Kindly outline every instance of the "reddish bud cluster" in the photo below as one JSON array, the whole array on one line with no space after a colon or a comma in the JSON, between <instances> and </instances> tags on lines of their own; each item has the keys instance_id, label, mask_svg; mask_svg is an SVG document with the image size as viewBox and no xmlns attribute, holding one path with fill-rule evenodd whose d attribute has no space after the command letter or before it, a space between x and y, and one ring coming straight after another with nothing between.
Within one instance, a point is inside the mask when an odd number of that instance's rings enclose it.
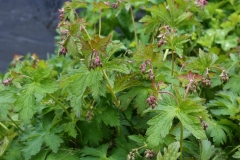
<instances>
[{"instance_id":1,"label":"reddish bud cluster","mask_svg":"<svg viewBox=\"0 0 240 160\"><path fill-rule=\"evenodd\" d=\"M144 63L140 65L140 69L144 75L145 71L146 73L146 66L148 66Z\"/></svg>"},{"instance_id":2,"label":"reddish bud cluster","mask_svg":"<svg viewBox=\"0 0 240 160\"><path fill-rule=\"evenodd\" d=\"M221 81L224 82L225 82L229 81L229 78L226 71L224 70L223 70L220 76L221 76Z\"/></svg>"},{"instance_id":3,"label":"reddish bud cluster","mask_svg":"<svg viewBox=\"0 0 240 160\"><path fill-rule=\"evenodd\" d=\"M113 3L112 6L112 8L116 9L117 7L118 9L118 4L119 6L118 1L117 3Z\"/></svg>"},{"instance_id":4,"label":"reddish bud cluster","mask_svg":"<svg viewBox=\"0 0 240 160\"><path fill-rule=\"evenodd\" d=\"M207 0L197 0L196 3L198 6L205 7L203 6L207 5L208 1L207 3Z\"/></svg>"},{"instance_id":5,"label":"reddish bud cluster","mask_svg":"<svg viewBox=\"0 0 240 160\"><path fill-rule=\"evenodd\" d=\"M157 100L155 96L153 95L152 94L149 98L148 97L146 101L148 105L152 107L153 110L157 105Z\"/></svg>"},{"instance_id":6,"label":"reddish bud cluster","mask_svg":"<svg viewBox=\"0 0 240 160\"><path fill-rule=\"evenodd\" d=\"M64 13L64 9L62 8L63 9L58 9L58 10L60 13L59 18L61 22L63 19Z\"/></svg>"},{"instance_id":7,"label":"reddish bud cluster","mask_svg":"<svg viewBox=\"0 0 240 160\"><path fill-rule=\"evenodd\" d=\"M161 34L159 34L157 38L159 38L158 45L158 47L161 47L164 43L164 45L167 44L166 37L166 36L171 30L172 29L168 26L163 26L161 29Z\"/></svg>"},{"instance_id":8,"label":"reddish bud cluster","mask_svg":"<svg viewBox=\"0 0 240 160\"><path fill-rule=\"evenodd\" d=\"M150 80L154 80L155 78L154 74L153 69L150 69L149 72L149 76Z\"/></svg>"},{"instance_id":9,"label":"reddish bud cluster","mask_svg":"<svg viewBox=\"0 0 240 160\"><path fill-rule=\"evenodd\" d=\"M150 80L154 80L155 78L154 71L153 73L153 68L151 62L147 60L148 61L146 61L142 64L140 66L140 70L141 70L143 74L148 73L149 78ZM147 66L150 66L150 68L147 72L146 70Z\"/></svg>"},{"instance_id":10,"label":"reddish bud cluster","mask_svg":"<svg viewBox=\"0 0 240 160\"><path fill-rule=\"evenodd\" d=\"M191 85L189 89L191 92L197 92L198 82L194 81Z\"/></svg>"},{"instance_id":11,"label":"reddish bud cluster","mask_svg":"<svg viewBox=\"0 0 240 160\"><path fill-rule=\"evenodd\" d=\"M10 82L14 79L13 78L9 78L3 81L2 82L3 85L6 86L10 83L12 83Z\"/></svg>"},{"instance_id":12,"label":"reddish bud cluster","mask_svg":"<svg viewBox=\"0 0 240 160\"><path fill-rule=\"evenodd\" d=\"M144 153L146 160L149 160L153 158L154 156L154 151L152 150L146 149L146 151Z\"/></svg>"},{"instance_id":13,"label":"reddish bud cluster","mask_svg":"<svg viewBox=\"0 0 240 160\"><path fill-rule=\"evenodd\" d=\"M206 130L208 126L203 120L202 117L199 117L204 130Z\"/></svg>"},{"instance_id":14,"label":"reddish bud cluster","mask_svg":"<svg viewBox=\"0 0 240 160\"><path fill-rule=\"evenodd\" d=\"M89 69L93 69L99 66L102 67L102 63L97 51L94 49L93 49L90 60L89 65Z\"/></svg>"},{"instance_id":15,"label":"reddish bud cluster","mask_svg":"<svg viewBox=\"0 0 240 160\"><path fill-rule=\"evenodd\" d=\"M91 121L93 119L94 115L93 111L92 110L88 110L86 114L86 117L88 121Z\"/></svg>"},{"instance_id":16,"label":"reddish bud cluster","mask_svg":"<svg viewBox=\"0 0 240 160\"><path fill-rule=\"evenodd\" d=\"M112 4L112 8L116 9L116 7L117 9L119 5L119 1L117 2ZM108 1L102 3L106 4L104 5L110 6L110 2Z\"/></svg>"},{"instance_id":17,"label":"reddish bud cluster","mask_svg":"<svg viewBox=\"0 0 240 160\"><path fill-rule=\"evenodd\" d=\"M135 160L135 159L136 152L135 151L131 151L127 156L127 160Z\"/></svg>"},{"instance_id":18,"label":"reddish bud cluster","mask_svg":"<svg viewBox=\"0 0 240 160\"><path fill-rule=\"evenodd\" d=\"M64 55L65 58L67 52L67 48L66 47L62 47L60 51L59 52L59 56L62 55Z\"/></svg>"},{"instance_id":19,"label":"reddish bud cluster","mask_svg":"<svg viewBox=\"0 0 240 160\"><path fill-rule=\"evenodd\" d=\"M208 78L204 78L203 76L202 81L203 86L208 87L212 86L211 85L210 79Z\"/></svg>"}]
</instances>

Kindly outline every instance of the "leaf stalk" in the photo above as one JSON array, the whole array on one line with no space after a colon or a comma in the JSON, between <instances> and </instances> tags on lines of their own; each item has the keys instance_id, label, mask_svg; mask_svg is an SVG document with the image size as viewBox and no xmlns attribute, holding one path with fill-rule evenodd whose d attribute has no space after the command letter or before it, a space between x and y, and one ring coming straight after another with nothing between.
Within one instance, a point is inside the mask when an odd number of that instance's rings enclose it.
<instances>
[{"instance_id":1,"label":"leaf stalk","mask_svg":"<svg viewBox=\"0 0 240 160\"><path fill-rule=\"evenodd\" d=\"M181 155L180 156L180 160L182 160L183 156L182 157L183 153L183 126L181 121L180 124L180 151Z\"/></svg>"},{"instance_id":2,"label":"leaf stalk","mask_svg":"<svg viewBox=\"0 0 240 160\"><path fill-rule=\"evenodd\" d=\"M1 126L7 131L9 131L9 129L1 122L0 121L0 126Z\"/></svg>"},{"instance_id":3,"label":"leaf stalk","mask_svg":"<svg viewBox=\"0 0 240 160\"><path fill-rule=\"evenodd\" d=\"M130 6L130 12L133 25L134 29L134 32L136 44L136 49L138 49L138 40L137 35L135 22L133 14L132 6Z\"/></svg>"},{"instance_id":4,"label":"leaf stalk","mask_svg":"<svg viewBox=\"0 0 240 160\"><path fill-rule=\"evenodd\" d=\"M106 70L101 71L103 72L104 77L107 81L108 85L108 88L114 100L116 106L118 107L120 104L114 92L112 86L111 88L111 84L107 75L105 71Z\"/></svg>"},{"instance_id":5,"label":"leaf stalk","mask_svg":"<svg viewBox=\"0 0 240 160\"><path fill-rule=\"evenodd\" d=\"M16 123L8 114L7 116L10 120L15 126L17 128L22 132L24 133L24 132Z\"/></svg>"}]
</instances>

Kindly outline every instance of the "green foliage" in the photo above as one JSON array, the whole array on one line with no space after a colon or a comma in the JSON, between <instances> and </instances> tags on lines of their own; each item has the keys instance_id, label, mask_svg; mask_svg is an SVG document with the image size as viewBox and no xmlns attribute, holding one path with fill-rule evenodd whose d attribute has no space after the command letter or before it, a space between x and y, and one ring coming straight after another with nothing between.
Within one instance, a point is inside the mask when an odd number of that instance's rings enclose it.
<instances>
[{"instance_id":1,"label":"green foliage","mask_svg":"<svg viewBox=\"0 0 240 160\"><path fill-rule=\"evenodd\" d=\"M143 159L172 160L193 158L203 160L214 159L220 160L239 158L240 112L240 90L239 83L240 75L239 34L239 16L240 2L232 0L210 2L206 5L202 1L172 0L161 1L155 0L98 1L88 0L73 0L65 3L60 11L57 38L59 55L53 55L47 60L39 60L36 54L24 58L20 55L15 55L8 72L1 76L0 93L0 159L9 160L16 159L49 160L64 159L68 160L79 159L124 160ZM140 18L137 13L145 13ZM83 8L79 14L79 8Z\"/></svg>"},{"instance_id":2,"label":"green foliage","mask_svg":"<svg viewBox=\"0 0 240 160\"><path fill-rule=\"evenodd\" d=\"M160 154L162 153L160 151L157 156L157 160L178 160L176 159L180 156L181 152L180 154L178 151L180 147L180 143L179 142L175 142L171 144L168 146L168 149L164 148L164 155Z\"/></svg>"}]
</instances>

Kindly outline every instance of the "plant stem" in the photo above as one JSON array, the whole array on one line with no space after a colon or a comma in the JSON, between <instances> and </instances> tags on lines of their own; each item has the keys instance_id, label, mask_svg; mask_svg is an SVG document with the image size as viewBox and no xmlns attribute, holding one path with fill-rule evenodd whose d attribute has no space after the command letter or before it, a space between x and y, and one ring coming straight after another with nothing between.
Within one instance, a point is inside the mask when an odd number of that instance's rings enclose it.
<instances>
[{"instance_id":1,"label":"plant stem","mask_svg":"<svg viewBox=\"0 0 240 160\"><path fill-rule=\"evenodd\" d=\"M57 100L58 99L53 96L54 95L48 94L58 105L62 108L67 115L70 120L72 121L72 118L70 114L62 103Z\"/></svg>"},{"instance_id":2,"label":"plant stem","mask_svg":"<svg viewBox=\"0 0 240 160\"><path fill-rule=\"evenodd\" d=\"M102 13L102 9L100 9L99 22L99 38L101 34L101 19Z\"/></svg>"},{"instance_id":3,"label":"plant stem","mask_svg":"<svg viewBox=\"0 0 240 160\"><path fill-rule=\"evenodd\" d=\"M233 149L229 152L226 154L229 155L230 154L239 148L240 148L240 145L239 145Z\"/></svg>"},{"instance_id":4,"label":"plant stem","mask_svg":"<svg viewBox=\"0 0 240 160\"><path fill-rule=\"evenodd\" d=\"M137 148L132 149L132 151L138 151L139 149L147 147L147 144L145 142L144 145Z\"/></svg>"},{"instance_id":5,"label":"plant stem","mask_svg":"<svg viewBox=\"0 0 240 160\"><path fill-rule=\"evenodd\" d=\"M1 126L7 131L9 131L9 129L1 122L0 121L0 126Z\"/></svg>"},{"instance_id":6,"label":"plant stem","mask_svg":"<svg viewBox=\"0 0 240 160\"><path fill-rule=\"evenodd\" d=\"M61 102L57 100L58 99L53 96L54 95L48 94L59 106L60 104L60 106L64 111L67 115L69 119L75 124L75 126L79 133L81 138L82 138L82 134L80 129L78 127L75 122L73 122L73 119L70 114L65 107Z\"/></svg>"},{"instance_id":7,"label":"plant stem","mask_svg":"<svg viewBox=\"0 0 240 160\"><path fill-rule=\"evenodd\" d=\"M179 105L179 101L178 100L172 93L163 91L159 91L160 95L161 93L164 94L168 94L173 97L178 105Z\"/></svg>"},{"instance_id":8,"label":"plant stem","mask_svg":"<svg viewBox=\"0 0 240 160\"><path fill-rule=\"evenodd\" d=\"M183 140L183 126L181 122L180 123L180 151L181 155L180 156L180 160L182 160L183 150L182 152Z\"/></svg>"},{"instance_id":9,"label":"plant stem","mask_svg":"<svg viewBox=\"0 0 240 160\"><path fill-rule=\"evenodd\" d=\"M136 27L133 14L132 7L131 5L130 10L131 16L134 29L134 32L136 44L136 49L138 49L138 40L136 31Z\"/></svg>"},{"instance_id":10,"label":"plant stem","mask_svg":"<svg viewBox=\"0 0 240 160\"><path fill-rule=\"evenodd\" d=\"M186 99L188 93L192 83L193 83L193 79L192 81L191 79L188 85L184 95L184 99Z\"/></svg>"},{"instance_id":11,"label":"plant stem","mask_svg":"<svg viewBox=\"0 0 240 160\"><path fill-rule=\"evenodd\" d=\"M114 100L116 106L118 107L120 105L118 100L112 88L108 77L105 71L103 69L102 73L103 72L104 77L107 81L108 85L108 88Z\"/></svg>"},{"instance_id":12,"label":"plant stem","mask_svg":"<svg viewBox=\"0 0 240 160\"><path fill-rule=\"evenodd\" d=\"M7 116L11 121L20 131L24 133L24 132L16 123L8 114Z\"/></svg>"},{"instance_id":13,"label":"plant stem","mask_svg":"<svg viewBox=\"0 0 240 160\"><path fill-rule=\"evenodd\" d=\"M174 70L174 51L172 51L172 71L171 75L173 76Z\"/></svg>"},{"instance_id":14,"label":"plant stem","mask_svg":"<svg viewBox=\"0 0 240 160\"><path fill-rule=\"evenodd\" d=\"M87 30L86 31L86 27L83 27L83 28L89 39L90 41L91 39L91 38Z\"/></svg>"}]
</instances>

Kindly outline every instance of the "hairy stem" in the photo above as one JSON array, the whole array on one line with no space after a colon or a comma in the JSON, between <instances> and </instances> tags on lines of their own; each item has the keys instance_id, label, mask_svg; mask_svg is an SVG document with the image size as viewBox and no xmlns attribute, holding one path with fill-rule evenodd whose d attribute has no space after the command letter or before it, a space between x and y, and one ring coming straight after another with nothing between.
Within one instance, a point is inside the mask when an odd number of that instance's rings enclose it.
<instances>
[{"instance_id":1,"label":"hairy stem","mask_svg":"<svg viewBox=\"0 0 240 160\"><path fill-rule=\"evenodd\" d=\"M50 97L62 108L67 115L70 120L72 121L72 118L70 114L65 107L61 102L57 100L58 99L53 96L54 95L48 94L49 96Z\"/></svg>"},{"instance_id":2,"label":"hairy stem","mask_svg":"<svg viewBox=\"0 0 240 160\"><path fill-rule=\"evenodd\" d=\"M172 93L164 91L159 91L160 94L167 94L173 97L178 105L179 105L179 101L178 100Z\"/></svg>"},{"instance_id":3,"label":"hairy stem","mask_svg":"<svg viewBox=\"0 0 240 160\"><path fill-rule=\"evenodd\" d=\"M16 123L8 114L7 116L10 120L16 127L17 128L22 132L24 132Z\"/></svg>"},{"instance_id":4,"label":"hairy stem","mask_svg":"<svg viewBox=\"0 0 240 160\"><path fill-rule=\"evenodd\" d=\"M191 79L188 85L184 95L184 99L186 99L188 93L191 86L193 82L193 80Z\"/></svg>"},{"instance_id":5,"label":"hairy stem","mask_svg":"<svg viewBox=\"0 0 240 160\"><path fill-rule=\"evenodd\" d=\"M173 76L174 70L174 51L172 51L172 71L171 75Z\"/></svg>"},{"instance_id":6,"label":"hairy stem","mask_svg":"<svg viewBox=\"0 0 240 160\"><path fill-rule=\"evenodd\" d=\"M91 38L87 30L86 31L86 27L83 27L83 28L89 39L90 41L91 39Z\"/></svg>"},{"instance_id":7,"label":"hairy stem","mask_svg":"<svg viewBox=\"0 0 240 160\"><path fill-rule=\"evenodd\" d=\"M108 84L108 88L114 100L116 106L118 107L120 105L118 100L114 92L112 86L111 88L111 84L107 75L105 71L103 69L102 73L103 72L104 77L107 81Z\"/></svg>"},{"instance_id":8,"label":"hairy stem","mask_svg":"<svg viewBox=\"0 0 240 160\"><path fill-rule=\"evenodd\" d=\"M229 155L230 154L239 148L240 148L240 145L237 146L229 152L226 154Z\"/></svg>"},{"instance_id":9,"label":"hairy stem","mask_svg":"<svg viewBox=\"0 0 240 160\"><path fill-rule=\"evenodd\" d=\"M102 16L101 18L102 14L102 9L100 9L99 22L99 38L101 34L101 20Z\"/></svg>"},{"instance_id":10,"label":"hairy stem","mask_svg":"<svg viewBox=\"0 0 240 160\"><path fill-rule=\"evenodd\" d=\"M182 160L183 151L182 150L183 146L182 148L183 144L183 126L181 122L180 123L180 151L181 155L180 156L180 160Z\"/></svg>"},{"instance_id":11,"label":"hairy stem","mask_svg":"<svg viewBox=\"0 0 240 160\"><path fill-rule=\"evenodd\" d=\"M134 19L133 10L132 12L132 7L131 5L130 10L131 16L134 29L135 40L136 44L136 48L138 49L138 40L136 31L136 27Z\"/></svg>"},{"instance_id":12,"label":"hairy stem","mask_svg":"<svg viewBox=\"0 0 240 160\"><path fill-rule=\"evenodd\" d=\"M0 126L1 126L7 131L9 131L9 129L1 122L0 121Z\"/></svg>"}]
</instances>

